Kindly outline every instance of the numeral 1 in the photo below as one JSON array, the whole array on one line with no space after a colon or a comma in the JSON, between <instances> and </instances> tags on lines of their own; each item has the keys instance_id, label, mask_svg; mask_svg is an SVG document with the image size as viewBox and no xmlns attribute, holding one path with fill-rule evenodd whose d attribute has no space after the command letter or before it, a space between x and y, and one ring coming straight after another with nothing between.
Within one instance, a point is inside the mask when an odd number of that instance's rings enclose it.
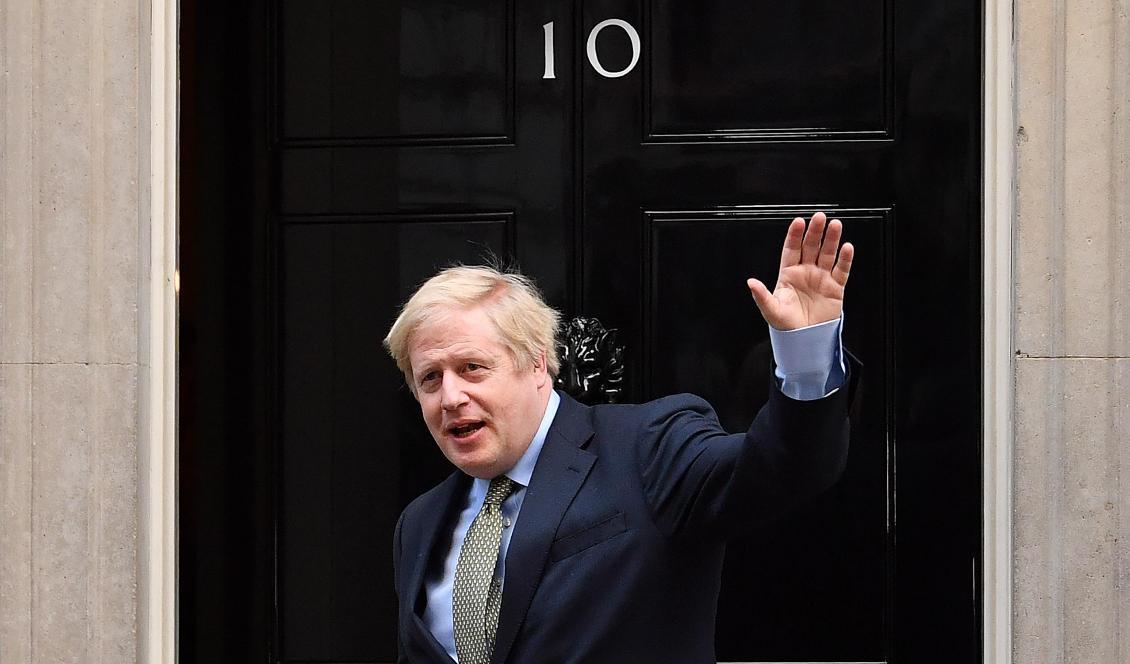
<instances>
[{"instance_id":1,"label":"numeral 1","mask_svg":"<svg viewBox=\"0 0 1130 664\"><path fill-rule=\"evenodd\" d=\"M544 60L545 66L544 68L543 79L555 79L554 44L554 24L552 21L543 25L544 37Z\"/></svg>"}]
</instances>

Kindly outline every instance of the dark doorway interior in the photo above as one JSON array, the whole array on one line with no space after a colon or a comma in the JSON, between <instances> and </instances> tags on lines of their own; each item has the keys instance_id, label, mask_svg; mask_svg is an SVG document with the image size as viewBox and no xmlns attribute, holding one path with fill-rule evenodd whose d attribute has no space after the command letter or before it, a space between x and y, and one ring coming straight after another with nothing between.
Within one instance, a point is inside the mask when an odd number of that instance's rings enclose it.
<instances>
[{"instance_id":1,"label":"dark doorway interior","mask_svg":"<svg viewBox=\"0 0 1130 664\"><path fill-rule=\"evenodd\" d=\"M273 594L270 425L267 405L270 397L269 276L269 129L265 124L268 88L265 4L256 0L232 3L209 0L182 0L180 7L180 267L182 278L179 331L178 512L179 540L178 590L179 662L266 662L271 638Z\"/></svg>"},{"instance_id":2,"label":"dark doorway interior","mask_svg":"<svg viewBox=\"0 0 1130 664\"><path fill-rule=\"evenodd\" d=\"M971 0L756 3L487 1L181 0L179 656L182 662L382 662L395 660L389 536L401 506L449 472L378 343L400 300L436 266L493 253L517 260L566 314L596 315L626 342L627 398L640 401L678 390L707 396L731 428L743 428L763 397L767 339L740 287L746 275L772 276L780 233L790 217L823 208L844 219L862 260L850 288L845 342L865 363L847 474L832 492L785 521L766 526L731 545L719 610L717 650L720 661L980 662L980 326L980 4ZM635 28L641 41L638 64L624 77L602 77L587 59L585 40L595 25L614 16ZM609 27L597 41L602 68L627 69L634 56L625 32ZM544 79L545 23L554 22L555 78Z\"/></svg>"}]
</instances>

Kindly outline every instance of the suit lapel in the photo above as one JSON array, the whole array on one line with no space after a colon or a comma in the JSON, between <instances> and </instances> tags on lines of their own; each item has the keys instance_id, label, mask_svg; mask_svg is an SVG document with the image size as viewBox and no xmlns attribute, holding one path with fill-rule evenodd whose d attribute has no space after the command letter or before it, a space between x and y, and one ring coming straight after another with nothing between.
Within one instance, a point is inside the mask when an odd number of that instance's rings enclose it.
<instances>
[{"instance_id":1,"label":"suit lapel","mask_svg":"<svg viewBox=\"0 0 1130 664\"><path fill-rule=\"evenodd\" d=\"M454 664L454 660L450 657L428 629L419 615L415 613L410 617L408 640L405 650L408 654L410 662L430 662L434 664Z\"/></svg>"},{"instance_id":2,"label":"suit lapel","mask_svg":"<svg viewBox=\"0 0 1130 664\"><path fill-rule=\"evenodd\" d=\"M496 663L505 662L542 576L549 550L562 517L583 483L596 459L595 455L581 448L593 434L589 409L563 394L561 404L550 429L534 470L507 554L505 583L495 648L492 661Z\"/></svg>"},{"instance_id":3,"label":"suit lapel","mask_svg":"<svg viewBox=\"0 0 1130 664\"><path fill-rule=\"evenodd\" d=\"M415 558L403 561L407 580L406 597L412 599L405 603L411 610L408 637L414 641L417 648L433 655L434 661L451 662L450 658L424 625L421 616L425 576L431 559L441 536L450 533L453 513L459 506L459 499L466 495L469 477L457 470L435 488L431 496L419 509L419 521L413 527L418 535L411 535L415 543L405 542L404 551L417 551Z\"/></svg>"}]
</instances>

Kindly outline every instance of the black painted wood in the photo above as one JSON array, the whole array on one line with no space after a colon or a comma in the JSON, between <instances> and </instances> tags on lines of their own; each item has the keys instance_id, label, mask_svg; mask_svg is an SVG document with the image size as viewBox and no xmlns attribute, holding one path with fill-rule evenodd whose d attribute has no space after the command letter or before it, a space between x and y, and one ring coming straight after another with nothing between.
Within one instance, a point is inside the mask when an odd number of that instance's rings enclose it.
<instances>
[{"instance_id":1,"label":"black painted wood","mask_svg":"<svg viewBox=\"0 0 1130 664\"><path fill-rule=\"evenodd\" d=\"M706 12L699 3L645 2L635 13L642 18L645 56L641 62L645 142L793 140L883 138L889 136L892 94L889 78L892 35L890 29L888 3L882 1L837 3L820 0L802 0L769 7L766 3L734 1L712 2Z\"/></svg>"},{"instance_id":2,"label":"black painted wood","mask_svg":"<svg viewBox=\"0 0 1130 664\"><path fill-rule=\"evenodd\" d=\"M280 2L279 46L279 78L283 103L277 108L285 145L432 144L470 143L509 144L514 140L514 68L512 41L516 35L512 3L505 0L467 0L458 3L420 2L389 3L366 0L336 0L332 2Z\"/></svg>"},{"instance_id":3,"label":"black painted wood","mask_svg":"<svg viewBox=\"0 0 1130 664\"><path fill-rule=\"evenodd\" d=\"M887 485L892 449L885 434L893 422L886 400L893 346L889 322L890 274L886 272L895 222L893 210L842 209L833 214L845 222L845 240L867 248L869 260L857 263L845 312L845 344L868 364L853 416L854 433L848 469L833 490L778 522L763 526L731 542L725 569L718 621L718 657L724 661L790 661L879 661L886 657L885 621L888 587L885 563L888 557ZM646 396L682 391L697 393L714 404L724 425L731 430L745 429L768 398L768 374L772 353L767 328L748 307L744 278L749 274L774 274L780 255L758 248L779 246L781 230L794 216L813 212L802 208L716 208L712 210L644 212L644 294L641 355L645 358L641 380ZM704 297L704 285L715 292Z\"/></svg>"},{"instance_id":4,"label":"black painted wood","mask_svg":"<svg viewBox=\"0 0 1130 664\"><path fill-rule=\"evenodd\" d=\"M409 249L427 245L446 260L476 261L482 249L506 256L511 215L452 215L367 217L309 222L287 221L282 232L282 316L281 464L279 516L279 601L281 625L281 660L294 661L389 659L388 643L395 643L396 606L390 600L391 545L396 509L449 473L400 378L378 346L399 304L442 264Z\"/></svg>"},{"instance_id":5,"label":"black painted wood","mask_svg":"<svg viewBox=\"0 0 1130 664\"><path fill-rule=\"evenodd\" d=\"M180 3L179 249L178 402L178 547L177 594L178 662L266 662L273 625L273 450L275 429L271 407L275 382L271 357L275 334L271 321L271 251L273 228L269 221L271 177L267 63L266 0L230 4L212 0L185 0Z\"/></svg>"},{"instance_id":6,"label":"black painted wood","mask_svg":"<svg viewBox=\"0 0 1130 664\"><path fill-rule=\"evenodd\" d=\"M359 0L260 0L238 10L211 0L185 0L182 150L181 661L379 662L395 660L395 607L391 587L391 530L402 506L449 472L380 341L400 302L439 265L496 255L518 263L568 315L592 315L619 331L627 366L624 401L689 390L709 398L728 427L744 428L765 398L769 338L743 284L749 274L771 280L787 220L822 208L844 220L859 257L849 290L844 339L866 366L853 417L852 451L845 477L833 490L783 520L759 527L730 546L719 608L717 650L720 661L980 661L979 365L980 4L971 0L739 2L487 0L376 3ZM611 17L630 23L641 37L638 63L625 76L606 79L589 66L585 45L592 27ZM595 41L601 67L618 72L633 60L628 34L611 25ZM543 23L554 21L556 79L543 79Z\"/></svg>"}]
</instances>

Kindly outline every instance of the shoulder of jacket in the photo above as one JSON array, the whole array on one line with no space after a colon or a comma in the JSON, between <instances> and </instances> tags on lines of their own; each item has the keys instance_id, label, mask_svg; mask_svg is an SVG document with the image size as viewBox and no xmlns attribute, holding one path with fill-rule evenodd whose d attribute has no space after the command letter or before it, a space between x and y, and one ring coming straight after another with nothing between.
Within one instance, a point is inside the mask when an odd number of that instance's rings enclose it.
<instances>
[{"instance_id":1,"label":"shoulder of jacket","mask_svg":"<svg viewBox=\"0 0 1130 664\"><path fill-rule=\"evenodd\" d=\"M592 406L596 420L608 418L644 422L652 422L658 419L666 419L681 412L716 418L714 408L703 398L688 392L666 396L638 404L612 404Z\"/></svg>"},{"instance_id":2,"label":"shoulder of jacket","mask_svg":"<svg viewBox=\"0 0 1130 664\"><path fill-rule=\"evenodd\" d=\"M644 405L656 410L682 410L713 411L713 407L704 399L697 395L689 393L681 393L658 398Z\"/></svg>"}]
</instances>

